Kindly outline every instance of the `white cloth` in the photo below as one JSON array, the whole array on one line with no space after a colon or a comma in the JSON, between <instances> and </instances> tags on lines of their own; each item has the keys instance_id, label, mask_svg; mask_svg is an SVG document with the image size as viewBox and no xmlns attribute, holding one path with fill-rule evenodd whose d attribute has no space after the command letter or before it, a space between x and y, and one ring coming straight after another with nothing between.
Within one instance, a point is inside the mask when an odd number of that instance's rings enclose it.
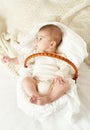
<instances>
[{"instance_id":1,"label":"white cloth","mask_svg":"<svg viewBox=\"0 0 90 130\"><path fill-rule=\"evenodd\" d=\"M38 87L38 91L41 93L42 90L42 93L45 93L45 94L48 93L48 92L51 86L52 79L57 75L58 75L64 78L68 79L67 78L72 78L73 75L74 74L74 71L72 71L72 67L64 61L55 58L52 58L47 56L39 56L39 57L32 58L30 61L29 60L27 64L28 64L28 67L27 68L23 68L22 66L20 70L20 74L22 77L29 76L31 77L32 76L32 77L35 77L37 80L38 81L38 85L39 87ZM43 84L43 87L40 85ZM44 87L46 87L46 91ZM39 89L40 89L40 92ZM47 92L46 92L47 89ZM44 91L45 90L45 92ZM72 71L72 72L71 71ZM41 83L40 83L41 82Z\"/></svg>"},{"instance_id":2,"label":"white cloth","mask_svg":"<svg viewBox=\"0 0 90 130\"><path fill-rule=\"evenodd\" d=\"M37 120L42 121L47 120L45 119L49 118L55 114L57 115L54 117L58 118L57 121L59 121L59 116L66 118L69 122L74 122L75 120L75 114L76 116L79 112L80 104L77 92L77 87L74 80L73 81L71 77L69 77L68 76L68 69L67 68L65 72L63 67L64 67L63 65L59 67L63 68L59 71L57 71L57 74L59 74L62 76L67 76L64 78L67 78L68 77L68 81L69 81L70 89L67 93L67 94L63 96L57 100L52 103L44 105L45 106L39 106L32 104L29 103L25 97L25 96L21 88L21 83L22 79L23 78L19 79L17 86L17 93L18 105L23 111ZM54 24L61 28L63 31L64 35L62 43L62 45L58 50L59 54L60 52L60 51L66 55L69 60L73 61L73 62L77 67L82 63L84 59L87 55L86 46L85 42L76 34L71 30L65 26L59 23L55 22L49 22L47 23L43 23L39 25L38 25L33 29L32 34L33 34L31 37L31 34L29 35L23 40L19 49L25 50L24 49L24 42L25 44L25 45L30 42L33 38L33 37L38 31L38 29L44 25L49 24ZM34 74L35 74L36 72L38 76L42 76L40 75L41 71L39 74L38 70L40 66L37 68L36 66L36 70ZM33 74L29 73L28 69L26 69L27 72L24 72L22 73L30 76ZM38 77L43 79L45 78L43 73L42 77ZM25 49L28 50L28 47ZM42 73L44 70L45 68L41 70L43 70ZM70 37L74 36L73 37L73 38ZM79 45L78 43L79 41ZM36 75L32 75L34 76ZM71 71L72 73L72 70ZM66 74L65 73L66 72Z\"/></svg>"},{"instance_id":3,"label":"white cloth","mask_svg":"<svg viewBox=\"0 0 90 130\"><path fill-rule=\"evenodd\" d=\"M80 103L78 97L77 91L77 87L74 80L72 78L72 73L70 76L71 71L69 70L72 70L70 66L63 61L62 61L52 58L44 56L46 57L41 56L43 57L39 57L35 58L35 62L34 66L32 68L31 66L32 62L33 64L34 62L32 59L30 64L30 62L27 64L31 67L26 68L21 68L20 73L21 77L18 81L17 88L17 92L18 106L29 115L34 117L35 119L42 120L46 119L46 118L54 113L58 113L57 112L64 114L62 115L68 119L66 120L72 121L73 119L72 120L73 115L79 112ZM32 104L26 100L28 99L24 97L26 96L25 95L22 90L21 85L22 79L26 76L35 76L40 82L41 80L39 87L41 93L44 93L44 90L46 94L46 92L45 88L41 88L46 86L45 85L44 83L42 87L42 82L45 83L45 81L53 80L51 79L54 78L55 75L59 75L65 78L69 81L69 84L70 88L66 94L57 100L49 104L43 105L45 106L40 106ZM49 84L50 85L50 81ZM50 86L48 87L50 88ZM47 90L48 92L48 89Z\"/></svg>"},{"instance_id":4,"label":"white cloth","mask_svg":"<svg viewBox=\"0 0 90 130\"><path fill-rule=\"evenodd\" d=\"M51 116L55 113L59 113L60 114L64 117L70 122L74 121L74 118L73 118L75 114L77 114L79 111L80 104L77 92L77 87L75 83L72 79L69 79L69 83L71 88L67 93L68 94L66 94L57 100L49 104L43 105L45 106L41 106L33 104L32 104L29 102L28 101L25 95L22 90L21 85L22 78L18 80L17 89L17 97L18 107L22 110L28 115L36 119L37 120L38 120L42 121L46 119L50 116Z\"/></svg>"}]
</instances>

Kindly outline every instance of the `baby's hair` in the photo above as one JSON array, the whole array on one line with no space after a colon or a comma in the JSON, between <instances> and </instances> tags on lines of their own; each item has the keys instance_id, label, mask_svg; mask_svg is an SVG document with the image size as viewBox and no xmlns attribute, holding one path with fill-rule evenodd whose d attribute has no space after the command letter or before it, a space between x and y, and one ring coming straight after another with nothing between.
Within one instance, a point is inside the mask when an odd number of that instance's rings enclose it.
<instances>
[{"instance_id":1,"label":"baby's hair","mask_svg":"<svg viewBox=\"0 0 90 130\"><path fill-rule=\"evenodd\" d=\"M53 39L54 40L56 41L57 47L59 46L62 40L62 33L61 29L57 26L52 24L47 24L49 25L46 25L42 27L41 27L39 31L46 30L48 31Z\"/></svg>"}]
</instances>

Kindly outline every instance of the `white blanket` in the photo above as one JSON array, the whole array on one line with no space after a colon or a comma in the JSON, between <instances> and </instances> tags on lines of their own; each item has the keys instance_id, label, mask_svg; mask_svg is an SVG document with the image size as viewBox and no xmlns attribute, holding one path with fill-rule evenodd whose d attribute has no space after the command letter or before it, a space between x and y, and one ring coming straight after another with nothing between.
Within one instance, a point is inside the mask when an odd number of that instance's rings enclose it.
<instances>
[{"instance_id":1,"label":"white blanket","mask_svg":"<svg viewBox=\"0 0 90 130\"><path fill-rule=\"evenodd\" d=\"M56 21L64 23L66 25L74 30L83 37L86 42L88 46L88 52L90 52L90 28L89 30L90 24L90 16L89 18L90 10L90 0L57 0L35 0L37 1L31 0L0 0L0 58L4 55L8 54L10 56L17 56L18 52L15 50L14 46L19 44L22 40L25 35L29 33L33 26L40 22L51 21ZM71 123L65 118L64 118L62 114L58 115L59 114L55 113L46 120L42 121L33 119L27 116L17 108L16 99L17 98L16 93L16 79L15 82L11 76L11 73L7 72L9 69L13 76L18 78L18 67L14 66L10 64L8 64L4 66L0 66L0 103L0 129L5 130L26 130L24 129L30 130L28 129L37 130L56 130L54 129L61 130L59 129L66 130L71 130L69 129L78 130L90 130L90 125L88 125L88 122L90 122L90 101L89 97L90 87L90 81L89 83L90 77L90 68L84 64L81 65L80 70L80 75L77 84L78 88L78 92L80 99L81 106L80 108L80 112L78 115L74 116L76 122L72 123L71 121Z\"/></svg>"},{"instance_id":2,"label":"white blanket","mask_svg":"<svg viewBox=\"0 0 90 130\"><path fill-rule=\"evenodd\" d=\"M70 122L73 122L74 120L73 116L75 116L78 112L79 114L80 108L80 104L77 92L77 85L76 87L75 81L71 80L73 79L71 78L66 79L69 81L70 89L66 94L58 99L58 100L44 106L40 106L32 104L29 103L25 97L25 96L22 90L21 85L23 72L22 71L20 76L21 76L18 81L17 88L17 96L18 106L26 113L33 118L34 118L41 121L42 120L46 120L48 117L53 115L53 113L58 113L58 116L61 115L65 118ZM59 23L60 22L50 22L46 23L43 23L35 26L31 33L27 36L25 38L19 47L19 51L23 49L24 49L24 52L22 53L27 53L24 48L26 47L29 52L31 46L32 49L32 43L28 49L28 44L30 44L30 42L36 34L37 33L39 28L45 25L50 24L54 24L61 28L61 29L63 32L62 42L58 50L58 53L62 52L63 53L67 56L67 58L71 60L77 67L82 63L84 59L87 55L87 53L85 43L80 37L71 30L64 25ZM44 72L42 70L41 74L42 73L41 77L43 77ZM35 72L39 71L41 70L38 68L40 70L38 70ZM39 73L38 76L40 77ZM43 79L46 80L46 79L47 78ZM32 35L33 33L33 37ZM48 69L47 70L48 72ZM40 117L42 118L39 118Z\"/></svg>"},{"instance_id":3,"label":"white blanket","mask_svg":"<svg viewBox=\"0 0 90 130\"><path fill-rule=\"evenodd\" d=\"M89 95L90 89L90 81L89 83L90 77L90 70L86 64L82 64L79 71L80 76L79 77L77 85L78 85L78 91L81 104L80 112L79 114L75 116L76 122L76 123L72 124L74 123L70 124L66 119L65 117L64 119L62 114L61 116L60 114L59 119L54 112L52 116L48 117L48 119L43 121L39 121L31 118L25 114L25 113L18 109L17 104L16 86L16 80L13 79L11 75L3 65L0 65L0 73L2 73L2 76L0 76L0 123L0 129L5 130L25 130L25 129L30 130L30 129L37 130L55 130L57 125L57 130L61 130L59 129L66 130L71 130L69 129L78 130L89 130L90 128L90 124L88 128L88 122L90 122L90 99ZM36 113L35 113L36 115L38 114ZM40 119L42 118L40 117L39 117Z\"/></svg>"}]
</instances>

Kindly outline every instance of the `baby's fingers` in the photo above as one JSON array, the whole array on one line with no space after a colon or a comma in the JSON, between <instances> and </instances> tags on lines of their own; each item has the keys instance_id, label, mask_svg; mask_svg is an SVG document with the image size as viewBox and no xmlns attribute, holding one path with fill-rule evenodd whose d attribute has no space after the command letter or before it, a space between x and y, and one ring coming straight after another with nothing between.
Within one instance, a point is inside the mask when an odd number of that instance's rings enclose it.
<instances>
[{"instance_id":1,"label":"baby's fingers","mask_svg":"<svg viewBox=\"0 0 90 130\"><path fill-rule=\"evenodd\" d=\"M4 56L2 59L2 62L5 63L9 62L9 57L8 56Z\"/></svg>"},{"instance_id":2,"label":"baby's fingers","mask_svg":"<svg viewBox=\"0 0 90 130\"><path fill-rule=\"evenodd\" d=\"M6 63L6 57L5 56L1 59L3 63Z\"/></svg>"}]
</instances>

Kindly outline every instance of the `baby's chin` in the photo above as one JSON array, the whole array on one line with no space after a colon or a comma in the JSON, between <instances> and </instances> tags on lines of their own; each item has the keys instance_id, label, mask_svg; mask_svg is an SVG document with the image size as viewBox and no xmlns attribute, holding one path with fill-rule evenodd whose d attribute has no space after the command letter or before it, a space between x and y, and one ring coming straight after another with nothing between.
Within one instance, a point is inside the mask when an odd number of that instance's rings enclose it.
<instances>
[{"instance_id":1,"label":"baby's chin","mask_svg":"<svg viewBox=\"0 0 90 130\"><path fill-rule=\"evenodd\" d=\"M46 51L42 50L36 49L36 51L39 53L44 52Z\"/></svg>"},{"instance_id":2,"label":"baby's chin","mask_svg":"<svg viewBox=\"0 0 90 130\"><path fill-rule=\"evenodd\" d=\"M48 52L48 50L41 50L37 48L34 48L37 53Z\"/></svg>"}]
</instances>

